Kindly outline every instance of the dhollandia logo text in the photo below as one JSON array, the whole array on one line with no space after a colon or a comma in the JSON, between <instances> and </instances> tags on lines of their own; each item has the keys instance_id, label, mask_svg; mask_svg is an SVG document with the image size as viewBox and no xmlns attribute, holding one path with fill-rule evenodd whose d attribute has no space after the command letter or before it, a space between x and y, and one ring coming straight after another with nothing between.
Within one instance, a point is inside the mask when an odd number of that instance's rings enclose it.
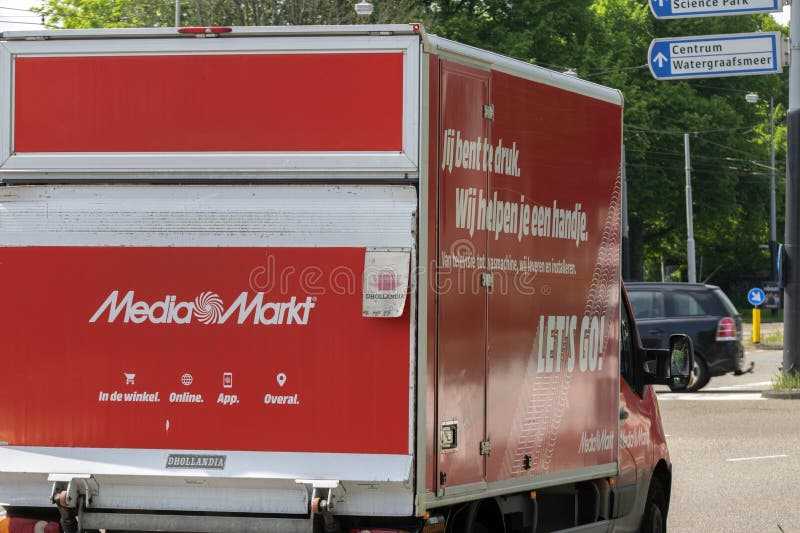
<instances>
[{"instance_id":1,"label":"dhollandia logo text","mask_svg":"<svg viewBox=\"0 0 800 533\"><path fill-rule=\"evenodd\" d=\"M166 295L163 300L148 302L136 299L133 289L120 298L120 291L112 291L89 320L92 323L105 318L110 324L120 320L125 323L186 324L197 322L204 324L223 324L229 321L239 324L250 323L257 325L307 325L311 311L315 306L315 298L307 296L304 301L293 296L287 301L280 302L266 301L264 292L252 293L242 292L231 305L226 307L221 297L214 292L203 292L192 301L179 301L175 295Z\"/></svg>"}]
</instances>

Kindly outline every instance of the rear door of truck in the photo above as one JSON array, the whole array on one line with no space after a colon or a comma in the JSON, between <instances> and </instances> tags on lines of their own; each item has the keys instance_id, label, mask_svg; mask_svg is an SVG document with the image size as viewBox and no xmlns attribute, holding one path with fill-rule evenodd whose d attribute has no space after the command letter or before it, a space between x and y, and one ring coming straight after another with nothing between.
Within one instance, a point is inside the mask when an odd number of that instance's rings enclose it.
<instances>
[{"instance_id":1,"label":"rear door of truck","mask_svg":"<svg viewBox=\"0 0 800 533\"><path fill-rule=\"evenodd\" d=\"M87 507L115 510L307 514L312 489L334 487L338 514L408 516L414 513L411 471L414 437L414 289L410 274L416 258L419 93L419 37L407 26L366 28L361 32L315 34L295 27L270 33L241 29L221 38L198 39L168 30L71 32L28 40L25 35L0 42L3 78L14 81L0 90L0 108L5 116L0 143L0 273L4 279L3 344L4 383L0 390L0 502L13 506L47 506L53 480L84 480Z\"/></svg>"}]
</instances>

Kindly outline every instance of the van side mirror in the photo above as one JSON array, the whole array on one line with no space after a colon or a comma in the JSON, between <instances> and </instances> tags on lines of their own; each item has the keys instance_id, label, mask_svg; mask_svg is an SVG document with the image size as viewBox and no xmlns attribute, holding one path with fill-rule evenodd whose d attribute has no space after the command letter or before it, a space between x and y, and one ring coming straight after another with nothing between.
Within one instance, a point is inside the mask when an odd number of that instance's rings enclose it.
<instances>
[{"instance_id":1,"label":"van side mirror","mask_svg":"<svg viewBox=\"0 0 800 533\"><path fill-rule=\"evenodd\" d=\"M677 334L670 337L670 383L667 383L673 391L680 390L684 390L688 387L692 370L694 366L694 356L693 345L690 337L684 334Z\"/></svg>"},{"instance_id":2,"label":"van side mirror","mask_svg":"<svg viewBox=\"0 0 800 533\"><path fill-rule=\"evenodd\" d=\"M669 385L672 390L682 390L688 387L690 376L694 361L692 340L687 335L677 334L670 337L670 346L668 350L658 349L649 349L645 351L645 359L643 363L644 378L645 384L658 384Z\"/></svg>"}]
</instances>

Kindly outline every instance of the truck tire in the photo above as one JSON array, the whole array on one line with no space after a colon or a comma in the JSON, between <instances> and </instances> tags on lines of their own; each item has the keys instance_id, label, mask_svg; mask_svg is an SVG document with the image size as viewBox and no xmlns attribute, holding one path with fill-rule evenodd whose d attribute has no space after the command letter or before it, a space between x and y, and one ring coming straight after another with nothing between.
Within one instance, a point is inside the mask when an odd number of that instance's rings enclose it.
<instances>
[{"instance_id":1,"label":"truck tire","mask_svg":"<svg viewBox=\"0 0 800 533\"><path fill-rule=\"evenodd\" d=\"M665 494L660 479L654 477L651 482L648 494L645 510L643 515L640 529L640 533L666 533L667 506Z\"/></svg>"},{"instance_id":2,"label":"truck tire","mask_svg":"<svg viewBox=\"0 0 800 533\"><path fill-rule=\"evenodd\" d=\"M691 373L689 384L686 390L688 392L695 392L703 388L710 380L710 374L706 363L702 357L695 353L694 359L695 363Z\"/></svg>"}]
</instances>

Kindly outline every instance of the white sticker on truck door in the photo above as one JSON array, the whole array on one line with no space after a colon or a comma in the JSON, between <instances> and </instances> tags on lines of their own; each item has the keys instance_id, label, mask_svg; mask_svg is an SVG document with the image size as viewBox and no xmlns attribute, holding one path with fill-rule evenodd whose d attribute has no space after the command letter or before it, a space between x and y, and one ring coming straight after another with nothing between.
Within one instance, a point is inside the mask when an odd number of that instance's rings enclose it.
<instances>
[{"instance_id":1,"label":"white sticker on truck door","mask_svg":"<svg viewBox=\"0 0 800 533\"><path fill-rule=\"evenodd\" d=\"M402 316L408 291L410 259L410 250L367 249L365 255L362 316L367 317L373 317L394 318Z\"/></svg>"}]
</instances>

